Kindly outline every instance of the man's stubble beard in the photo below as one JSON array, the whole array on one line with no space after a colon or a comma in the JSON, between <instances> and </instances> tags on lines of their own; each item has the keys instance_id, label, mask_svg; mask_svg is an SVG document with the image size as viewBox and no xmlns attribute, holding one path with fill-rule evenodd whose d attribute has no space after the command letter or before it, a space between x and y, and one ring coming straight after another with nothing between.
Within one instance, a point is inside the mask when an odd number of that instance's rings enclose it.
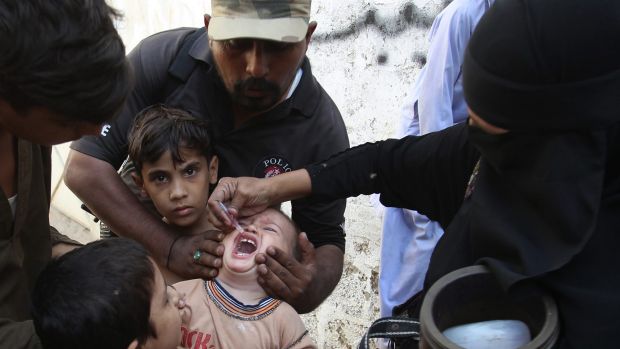
<instances>
[{"instance_id":1,"label":"man's stubble beard","mask_svg":"<svg viewBox=\"0 0 620 349\"><path fill-rule=\"evenodd\" d=\"M279 102L282 96L282 92L279 86L262 78L248 78L248 79L236 81L233 87L233 91L228 91L231 97L233 103L246 110L254 112L260 112L265 111L271 108ZM250 89L255 89L265 92L264 96L255 98L246 95L244 92Z\"/></svg>"}]
</instances>

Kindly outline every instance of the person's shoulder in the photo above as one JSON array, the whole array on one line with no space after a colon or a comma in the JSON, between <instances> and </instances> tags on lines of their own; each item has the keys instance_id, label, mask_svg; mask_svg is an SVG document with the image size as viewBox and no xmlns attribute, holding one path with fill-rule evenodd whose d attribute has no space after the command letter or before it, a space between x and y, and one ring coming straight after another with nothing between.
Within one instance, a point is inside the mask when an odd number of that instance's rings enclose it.
<instances>
[{"instance_id":1,"label":"person's shoulder","mask_svg":"<svg viewBox=\"0 0 620 349\"><path fill-rule=\"evenodd\" d=\"M290 336L295 334L301 332L305 331L305 325L301 317L293 307L289 304L284 301L282 301L271 315L272 321L274 321L280 329L282 331Z\"/></svg>"},{"instance_id":2,"label":"person's shoulder","mask_svg":"<svg viewBox=\"0 0 620 349\"><path fill-rule=\"evenodd\" d=\"M280 303L276 309L280 316L286 318L301 318L299 314L297 312L291 305L284 301L280 301Z\"/></svg>"},{"instance_id":3,"label":"person's shoulder","mask_svg":"<svg viewBox=\"0 0 620 349\"><path fill-rule=\"evenodd\" d=\"M200 279L191 279L189 280L181 281L172 285L177 291L185 293L189 295L189 294L203 289L204 280Z\"/></svg>"},{"instance_id":4,"label":"person's shoulder","mask_svg":"<svg viewBox=\"0 0 620 349\"><path fill-rule=\"evenodd\" d=\"M453 0L438 16L438 18L442 18L444 19L449 18L453 21L460 20L473 20L478 17L483 13L484 13L491 3L491 0Z\"/></svg>"},{"instance_id":5,"label":"person's shoulder","mask_svg":"<svg viewBox=\"0 0 620 349\"><path fill-rule=\"evenodd\" d=\"M174 47L178 47L186 36L198 29L197 28L187 27L181 27L179 28L171 29L153 34L141 40L138 46L149 46L147 47L158 46L159 48Z\"/></svg>"},{"instance_id":6,"label":"person's shoulder","mask_svg":"<svg viewBox=\"0 0 620 349\"><path fill-rule=\"evenodd\" d=\"M317 348L308 331L301 317L292 306L283 301L278 308L279 314L278 320L279 318L281 322L280 327L284 341L283 345L287 348Z\"/></svg>"},{"instance_id":7,"label":"person's shoulder","mask_svg":"<svg viewBox=\"0 0 620 349\"><path fill-rule=\"evenodd\" d=\"M169 61L173 59L186 37L198 28L183 27L164 31L154 34L142 39L130 55L138 53L142 60L148 59L155 61Z\"/></svg>"},{"instance_id":8,"label":"person's shoulder","mask_svg":"<svg viewBox=\"0 0 620 349\"><path fill-rule=\"evenodd\" d=\"M306 112L310 114L323 113L327 110L333 111L340 115L338 108L330 96L320 83L313 73L309 59L306 57L302 66L303 75L298 88L300 94L304 96L302 105L306 106Z\"/></svg>"}]
</instances>

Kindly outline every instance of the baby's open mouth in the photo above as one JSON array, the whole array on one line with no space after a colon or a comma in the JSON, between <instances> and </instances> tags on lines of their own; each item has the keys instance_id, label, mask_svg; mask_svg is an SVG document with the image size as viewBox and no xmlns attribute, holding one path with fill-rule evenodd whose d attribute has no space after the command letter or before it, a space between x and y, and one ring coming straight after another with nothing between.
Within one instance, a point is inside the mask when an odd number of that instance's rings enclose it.
<instances>
[{"instance_id":1,"label":"baby's open mouth","mask_svg":"<svg viewBox=\"0 0 620 349\"><path fill-rule=\"evenodd\" d=\"M237 255L248 255L254 253L257 249L257 240L255 234L249 234L244 232L239 234L235 240L235 251Z\"/></svg>"}]
</instances>

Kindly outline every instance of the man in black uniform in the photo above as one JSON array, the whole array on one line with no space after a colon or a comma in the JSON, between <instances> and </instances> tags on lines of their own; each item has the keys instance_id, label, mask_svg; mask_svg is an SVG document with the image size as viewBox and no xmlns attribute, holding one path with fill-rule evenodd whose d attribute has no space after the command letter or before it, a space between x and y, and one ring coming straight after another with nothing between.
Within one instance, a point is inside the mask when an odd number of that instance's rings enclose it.
<instances>
[{"instance_id":1,"label":"man in black uniform","mask_svg":"<svg viewBox=\"0 0 620 349\"><path fill-rule=\"evenodd\" d=\"M101 136L87 138L73 143L65 177L66 184L116 233L136 239L146 246L158 260L180 275L190 278L216 276L223 251L222 234L207 233L192 237L180 236L143 207L122 181L116 171L127 157L127 133L135 115L147 106L161 103L187 110L210 121L220 161L219 176L244 175L267 177L290 171L347 148L349 144L343 120L336 106L314 77L305 54L317 23L309 22L310 0L261 2L252 0L244 5L229 1L213 0L212 17L205 15L205 30L177 29L156 34L143 40L129 55L135 71L136 86L118 120L105 126ZM322 204L309 204L302 199L292 203L292 217L308 235L313 244L304 238L299 238L304 257L300 263L276 249L272 255L258 257L261 284L273 295L290 303L300 312L311 311L330 294L342 274L344 238L343 228L345 200L337 200Z\"/></svg>"}]
</instances>

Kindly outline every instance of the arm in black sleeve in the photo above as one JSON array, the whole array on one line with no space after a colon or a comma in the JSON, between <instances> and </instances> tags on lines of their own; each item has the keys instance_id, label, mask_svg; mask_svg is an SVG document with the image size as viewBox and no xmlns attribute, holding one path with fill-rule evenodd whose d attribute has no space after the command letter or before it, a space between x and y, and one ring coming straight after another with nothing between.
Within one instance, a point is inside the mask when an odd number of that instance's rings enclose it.
<instances>
[{"instance_id":1,"label":"arm in black sleeve","mask_svg":"<svg viewBox=\"0 0 620 349\"><path fill-rule=\"evenodd\" d=\"M84 137L72 143L71 148L79 152L110 163L115 169L119 168L127 157L128 145L127 137L135 116L138 112L151 105L163 102L162 96L168 78L168 68L175 56L179 45L187 34L191 32L192 28L185 28L171 30L153 35L145 39L127 55L133 69L135 85L123 108L117 118L104 126L100 135Z\"/></svg>"},{"instance_id":2,"label":"arm in black sleeve","mask_svg":"<svg viewBox=\"0 0 620 349\"><path fill-rule=\"evenodd\" d=\"M406 208L416 210L439 222L446 227L462 203L468 180L480 155L467 141L467 129L464 123L420 137L411 136L398 140L389 140L361 145L338 154L325 161L313 164L306 168L311 177L313 199L324 201L366 194L379 193L381 201L385 206Z\"/></svg>"}]
</instances>

